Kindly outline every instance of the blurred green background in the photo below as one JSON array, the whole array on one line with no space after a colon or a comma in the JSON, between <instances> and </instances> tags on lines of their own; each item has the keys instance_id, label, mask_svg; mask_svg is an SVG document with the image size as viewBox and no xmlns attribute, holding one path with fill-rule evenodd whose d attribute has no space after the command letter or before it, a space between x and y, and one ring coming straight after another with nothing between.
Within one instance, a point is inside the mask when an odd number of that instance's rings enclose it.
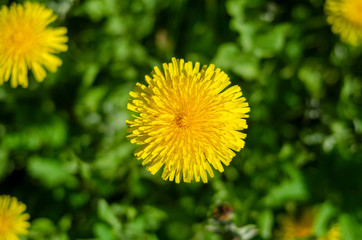
<instances>
[{"instance_id":1,"label":"blurred green background","mask_svg":"<svg viewBox=\"0 0 362 240\"><path fill-rule=\"evenodd\" d=\"M43 83L37 83L31 74L29 89L11 89L8 83L0 87L0 193L15 196L27 205L32 225L29 235L23 239L58 240L174 239L232 239L222 228L229 224L239 227L252 224L260 231L253 239L275 239L275 233L280 227L280 216L297 216L307 208L317 207L313 228L316 236L323 236L333 224L338 223L345 240L362 240L362 62L361 47L352 47L340 42L339 37L332 34L330 27L326 22L321 0L270 1L262 0L61 0L57 1L43 1L59 15L56 25L68 27L69 51L61 55L63 64L56 74L49 74ZM129 92L137 82L144 82L144 75L149 74L154 66L167 62L174 56L203 64L213 63L229 75L233 84L240 85L251 109L245 149L238 153L224 173L219 173L208 183L175 184L161 180L161 171L153 177L132 154L136 148L126 140L126 121L131 113L126 108ZM231 206L233 216L227 224L218 221L215 208L223 204ZM1 4L10 5L12 1L1 0ZM211 230L210 225L220 230L221 234Z\"/></svg>"}]
</instances>

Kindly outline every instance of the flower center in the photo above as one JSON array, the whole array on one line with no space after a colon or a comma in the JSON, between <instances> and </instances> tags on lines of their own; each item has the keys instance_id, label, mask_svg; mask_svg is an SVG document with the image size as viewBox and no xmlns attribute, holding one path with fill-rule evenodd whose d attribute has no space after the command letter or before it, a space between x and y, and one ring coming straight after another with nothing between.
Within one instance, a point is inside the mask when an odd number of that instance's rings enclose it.
<instances>
[{"instance_id":1,"label":"flower center","mask_svg":"<svg viewBox=\"0 0 362 240\"><path fill-rule=\"evenodd\" d=\"M32 48L30 47L35 45L32 42L34 39L29 31L24 31L22 32L17 32L13 33L12 38L13 43L15 48L19 49L19 51L27 52L28 51Z\"/></svg>"},{"instance_id":2,"label":"flower center","mask_svg":"<svg viewBox=\"0 0 362 240\"><path fill-rule=\"evenodd\" d=\"M349 0L350 1L346 1L345 6L343 13L344 17L351 22L357 25L362 26L362 1L358 0L353 1Z\"/></svg>"},{"instance_id":3,"label":"flower center","mask_svg":"<svg viewBox=\"0 0 362 240\"><path fill-rule=\"evenodd\" d=\"M189 126L190 124L189 118L186 114L182 113L178 113L180 114L176 115L175 119L176 125L180 128L185 128Z\"/></svg>"},{"instance_id":4,"label":"flower center","mask_svg":"<svg viewBox=\"0 0 362 240\"><path fill-rule=\"evenodd\" d=\"M19 23L18 25L11 30L7 32L8 33L4 36L5 44L3 45L9 46L13 54L18 55L27 55L29 52L33 51L34 46L37 46L36 42L37 38L35 31L36 31L35 26L29 26L34 24L25 24Z\"/></svg>"}]
</instances>

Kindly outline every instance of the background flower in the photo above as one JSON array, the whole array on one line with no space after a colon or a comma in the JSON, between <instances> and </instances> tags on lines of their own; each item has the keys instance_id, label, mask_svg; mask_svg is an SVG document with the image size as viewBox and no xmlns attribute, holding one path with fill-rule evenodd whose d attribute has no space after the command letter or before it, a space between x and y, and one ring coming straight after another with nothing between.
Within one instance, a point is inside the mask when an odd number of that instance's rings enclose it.
<instances>
[{"instance_id":1,"label":"background flower","mask_svg":"<svg viewBox=\"0 0 362 240\"><path fill-rule=\"evenodd\" d=\"M342 234L339 225L335 224L329 228L327 232L320 237L316 237L316 233L315 230L318 225L322 224L326 225L326 222L322 223L324 219L320 217L323 211L325 215L325 210L323 207L319 209L319 215L317 216L318 213L317 208L308 208L303 210L299 216L291 215L286 215L281 218L280 224L280 228L276 232L276 238L279 240L293 240L306 239L329 240L343 240ZM320 221L319 223L316 221Z\"/></svg>"},{"instance_id":2,"label":"background flower","mask_svg":"<svg viewBox=\"0 0 362 240\"><path fill-rule=\"evenodd\" d=\"M7 195L0 195L0 240L18 240L20 235L24 235L28 233L28 229L30 225L28 221L29 217L29 214L25 213L26 208L25 204L19 202L15 197L11 197Z\"/></svg>"},{"instance_id":3,"label":"background flower","mask_svg":"<svg viewBox=\"0 0 362 240\"><path fill-rule=\"evenodd\" d=\"M301 239L313 236L313 227L315 215L315 213L313 209L307 209L302 212L301 216L297 217L291 215L283 216L282 220L281 221L281 226L278 232L277 233L277 239L282 240L290 240Z\"/></svg>"},{"instance_id":4,"label":"background flower","mask_svg":"<svg viewBox=\"0 0 362 240\"><path fill-rule=\"evenodd\" d=\"M330 229L326 234L326 235L317 239L318 240L342 240L346 238L343 238L341 233L339 225L335 224L336 225L333 225Z\"/></svg>"},{"instance_id":5,"label":"background flower","mask_svg":"<svg viewBox=\"0 0 362 240\"><path fill-rule=\"evenodd\" d=\"M362 8L362 0L327 0L325 4L325 9L327 16L327 20L332 26L332 31L337 34L340 34L342 41L349 43L353 45L358 45L362 43L362 14L361 16Z\"/></svg>"},{"instance_id":6,"label":"background flower","mask_svg":"<svg viewBox=\"0 0 362 240\"><path fill-rule=\"evenodd\" d=\"M0 44L0 86L11 78L11 86L16 88L19 84L23 87L28 87L28 69L32 70L37 81L42 82L46 75L44 67L54 73L63 62L53 54L68 50L66 43L68 38L65 35L67 31L66 27L52 28L47 26L55 20L56 16L51 9L47 8L42 4L34 2L26 2L24 5L13 3L9 9L7 6L2 6L0 12L0 29L1 33Z\"/></svg>"}]
</instances>

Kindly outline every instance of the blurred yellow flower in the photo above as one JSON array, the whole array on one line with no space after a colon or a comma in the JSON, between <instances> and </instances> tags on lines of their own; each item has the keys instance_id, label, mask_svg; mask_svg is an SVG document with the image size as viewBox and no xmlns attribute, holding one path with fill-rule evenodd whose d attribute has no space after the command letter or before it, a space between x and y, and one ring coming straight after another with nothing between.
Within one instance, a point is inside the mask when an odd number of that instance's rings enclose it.
<instances>
[{"instance_id":1,"label":"blurred yellow flower","mask_svg":"<svg viewBox=\"0 0 362 240\"><path fill-rule=\"evenodd\" d=\"M18 240L20 235L25 235L28 233L28 229L30 225L28 221L29 217L29 214L25 213L26 208L25 204L19 202L15 197L11 197L7 195L0 195L0 240Z\"/></svg>"},{"instance_id":2,"label":"blurred yellow flower","mask_svg":"<svg viewBox=\"0 0 362 240\"><path fill-rule=\"evenodd\" d=\"M282 218L280 230L277 233L277 239L280 240L293 240L295 239L308 237L312 236L313 225L314 217L314 211L311 209L306 209L299 218L296 218L292 216L285 216Z\"/></svg>"},{"instance_id":3,"label":"blurred yellow flower","mask_svg":"<svg viewBox=\"0 0 362 240\"><path fill-rule=\"evenodd\" d=\"M234 151L240 151L244 146L245 133L240 132L248 127L246 122L247 114L250 110L249 106L242 94L239 86L235 86L225 89L231 82L225 73L213 65L200 67L198 62L193 66L192 62L185 63L183 59L176 60L174 57L171 64L163 64L164 73L156 66L151 76L145 77L148 86L137 83L134 91L130 92L131 97L127 109L140 114L135 119L127 122L129 126L127 138L133 143L140 145L135 154L139 160L143 160L142 165L148 164L146 169L154 175L164 164L162 179L179 183L183 177L183 182L191 182L194 178L198 183L201 179L206 184L208 180L207 173L212 177L214 176L211 166L221 172L224 171L222 163L227 166L235 155Z\"/></svg>"},{"instance_id":4,"label":"blurred yellow flower","mask_svg":"<svg viewBox=\"0 0 362 240\"><path fill-rule=\"evenodd\" d=\"M298 218L291 216L284 216L281 220L281 228L277 231L276 236L278 240L297 240L315 236L313 230L315 215L315 208L308 208L302 212L302 215ZM329 229L329 231L322 237L317 238L317 240L343 240L340 230L339 226L336 224Z\"/></svg>"},{"instance_id":5,"label":"blurred yellow flower","mask_svg":"<svg viewBox=\"0 0 362 240\"><path fill-rule=\"evenodd\" d=\"M45 5L33 2L27 2L23 5L13 3L10 8L3 6L0 11L0 31L1 35L0 42L0 85L9 80L11 75L11 86L16 88L19 84L23 87L28 87L28 69L32 70L37 81L42 82L46 75L45 66L50 72L55 72L62 63L60 59L52 54L63 52L67 50L66 42L69 41L66 35L67 29L64 27L54 28L46 27L51 23L56 20L56 16L52 10L45 7Z\"/></svg>"},{"instance_id":6,"label":"blurred yellow flower","mask_svg":"<svg viewBox=\"0 0 362 240\"><path fill-rule=\"evenodd\" d=\"M334 225L333 225L331 229L327 232L327 234L323 237L318 238L317 240L341 240L343 239L342 236L339 226L336 224Z\"/></svg>"},{"instance_id":7,"label":"blurred yellow flower","mask_svg":"<svg viewBox=\"0 0 362 240\"><path fill-rule=\"evenodd\" d=\"M362 43L362 0L327 0L325 4L325 9L327 17L327 21L332 25L332 31L337 34L340 34L342 41L349 43L356 46Z\"/></svg>"}]
</instances>

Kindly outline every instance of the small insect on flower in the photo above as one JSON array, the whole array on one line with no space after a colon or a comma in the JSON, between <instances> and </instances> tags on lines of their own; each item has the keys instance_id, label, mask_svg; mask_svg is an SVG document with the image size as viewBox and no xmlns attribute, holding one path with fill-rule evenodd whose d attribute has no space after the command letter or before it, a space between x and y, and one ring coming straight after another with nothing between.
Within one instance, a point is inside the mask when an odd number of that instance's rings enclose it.
<instances>
[{"instance_id":1,"label":"small insect on flower","mask_svg":"<svg viewBox=\"0 0 362 240\"><path fill-rule=\"evenodd\" d=\"M19 235L25 235L28 233L28 229L30 225L28 221L29 217L29 214L25 213L26 208L25 204L19 202L15 197L11 197L7 195L0 195L0 240L20 240Z\"/></svg>"},{"instance_id":2,"label":"small insect on flower","mask_svg":"<svg viewBox=\"0 0 362 240\"><path fill-rule=\"evenodd\" d=\"M52 72L56 72L58 68L63 62L53 54L67 51L67 47L66 43L68 39L66 35L67 29L64 27L52 28L47 26L56 20L56 16L52 10L47 8L43 4L32 2L27 2L23 5L14 3L9 7L3 5L0 11L0 85L6 82L10 79L12 87L16 87L20 84L23 88L28 86L28 69L31 69L37 81L42 82L46 76L45 68Z\"/></svg>"},{"instance_id":3,"label":"small insect on flower","mask_svg":"<svg viewBox=\"0 0 362 240\"><path fill-rule=\"evenodd\" d=\"M134 119L126 121L129 126L127 138L133 143L140 145L135 154L139 160L143 160L142 165L148 164L146 169L154 175L164 165L162 179L179 183L183 177L184 182L191 182L194 178L198 183L201 179L206 184L208 180L207 173L212 177L214 176L211 166L221 172L225 171L221 163L227 166L235 155L235 151L239 151L244 147L246 134L241 131L248 127L246 122L247 114L250 110L249 106L242 94L239 86L226 87L231 83L228 76L218 68L213 65L200 67L198 62L193 66L192 62L186 62L182 59L177 60L173 58L171 63L163 65L163 72L156 66L151 76L145 76L147 86L137 82L135 89L130 94L128 109L139 114L137 116L133 115Z\"/></svg>"},{"instance_id":4,"label":"small insect on flower","mask_svg":"<svg viewBox=\"0 0 362 240\"><path fill-rule=\"evenodd\" d=\"M340 34L341 38L343 42L349 43L355 46L362 44L362 0L327 0L325 4L325 10L327 18L328 23L332 25L332 31L336 34Z\"/></svg>"}]
</instances>

